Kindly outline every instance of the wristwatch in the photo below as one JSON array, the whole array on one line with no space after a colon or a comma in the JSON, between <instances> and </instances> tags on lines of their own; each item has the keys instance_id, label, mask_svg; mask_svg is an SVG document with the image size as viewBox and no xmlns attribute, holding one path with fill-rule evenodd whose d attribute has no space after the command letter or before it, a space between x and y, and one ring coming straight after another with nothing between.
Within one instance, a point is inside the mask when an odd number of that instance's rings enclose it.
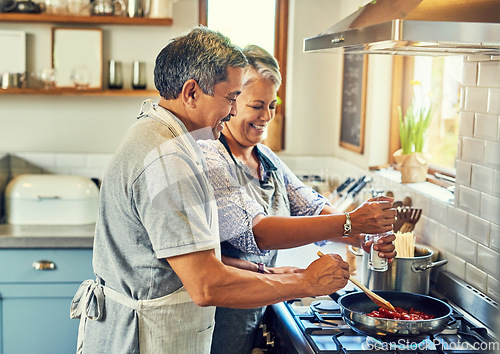
<instances>
[{"instance_id":1,"label":"wristwatch","mask_svg":"<svg viewBox=\"0 0 500 354\"><path fill-rule=\"evenodd\" d=\"M265 273L265 266L264 264L259 262L258 264L257 262L258 268L258 273Z\"/></svg>"},{"instance_id":2,"label":"wristwatch","mask_svg":"<svg viewBox=\"0 0 500 354\"><path fill-rule=\"evenodd\" d=\"M344 230L343 237L349 237L349 236L351 232L351 221L349 213L345 212L346 220L344 226L343 225Z\"/></svg>"}]
</instances>

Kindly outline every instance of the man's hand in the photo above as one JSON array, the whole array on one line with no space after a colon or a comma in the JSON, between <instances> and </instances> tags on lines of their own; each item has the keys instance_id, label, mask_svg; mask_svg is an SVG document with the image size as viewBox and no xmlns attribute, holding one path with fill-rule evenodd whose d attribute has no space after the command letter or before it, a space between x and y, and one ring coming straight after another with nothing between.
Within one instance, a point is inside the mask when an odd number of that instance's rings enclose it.
<instances>
[{"instance_id":1,"label":"man's hand","mask_svg":"<svg viewBox=\"0 0 500 354\"><path fill-rule=\"evenodd\" d=\"M266 267L265 269L265 273L272 274L282 274L299 273L304 271L304 269L296 267L290 266L281 266L279 267Z\"/></svg>"},{"instance_id":2,"label":"man's hand","mask_svg":"<svg viewBox=\"0 0 500 354\"><path fill-rule=\"evenodd\" d=\"M311 263L304 272L304 274L309 281L313 293L327 295L335 292L343 288L347 283L350 276L349 271L349 266L338 254L325 254L320 258Z\"/></svg>"}]
</instances>

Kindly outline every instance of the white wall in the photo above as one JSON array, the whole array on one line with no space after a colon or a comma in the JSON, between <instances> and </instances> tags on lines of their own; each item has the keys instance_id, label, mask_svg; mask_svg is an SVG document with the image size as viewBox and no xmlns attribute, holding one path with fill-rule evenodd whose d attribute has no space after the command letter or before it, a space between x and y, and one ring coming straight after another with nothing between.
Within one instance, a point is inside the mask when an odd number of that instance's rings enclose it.
<instances>
[{"instance_id":1,"label":"white wall","mask_svg":"<svg viewBox=\"0 0 500 354\"><path fill-rule=\"evenodd\" d=\"M286 139L286 154L336 156L347 159L363 167L383 163L387 155L385 144L388 120L388 103L390 88L390 57L370 57L368 73L368 89L365 142L365 153L360 155L339 147L340 106L342 70L342 54L303 53L303 41L305 37L315 36L364 4L367 0L354 1L344 0L290 0L290 17L289 24ZM144 97L107 97L15 95L0 95L0 151L13 152L111 153L115 150L125 131L134 121ZM168 27L106 25L102 27L104 34L104 61L115 59L123 62L125 89L130 87L131 63L134 59L147 62L148 88L154 89L152 70L157 53L171 38L188 30L198 22L198 0L180 0L174 4L173 25ZM25 30L28 34L28 72L51 66L51 24L0 23L0 30ZM370 134L378 128L376 139Z\"/></svg>"},{"instance_id":2,"label":"white wall","mask_svg":"<svg viewBox=\"0 0 500 354\"><path fill-rule=\"evenodd\" d=\"M392 56L369 56L368 60L365 138L365 147L363 155L339 147L342 78L342 51L325 53L303 53L303 38L316 36L369 1L329 0L290 0L290 9L287 78L287 93L285 149L281 155L313 155L334 156L351 161L360 167L365 167L387 163L392 69Z\"/></svg>"},{"instance_id":3,"label":"white wall","mask_svg":"<svg viewBox=\"0 0 500 354\"><path fill-rule=\"evenodd\" d=\"M87 152L110 153L115 150L126 130L134 121L139 111L142 100L148 97L103 97L27 95L0 95L0 151L9 152ZM153 74L154 61L158 53L168 42L172 38L190 29L198 23L198 0L180 0L174 4L173 25L166 27L112 25L102 26L104 33L104 61L111 59L123 61L124 87L130 89L131 71L131 64L135 59L147 62L148 80L148 88L154 89ZM51 66L51 24L0 23L0 30L25 30L28 34L28 53L27 70L32 71Z\"/></svg>"}]
</instances>

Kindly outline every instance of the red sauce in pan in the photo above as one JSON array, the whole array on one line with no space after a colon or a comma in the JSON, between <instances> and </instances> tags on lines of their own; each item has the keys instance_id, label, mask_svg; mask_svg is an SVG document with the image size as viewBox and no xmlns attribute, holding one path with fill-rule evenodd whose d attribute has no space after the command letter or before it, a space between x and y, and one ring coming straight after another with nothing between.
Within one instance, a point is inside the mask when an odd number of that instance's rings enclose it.
<instances>
[{"instance_id":1,"label":"red sauce in pan","mask_svg":"<svg viewBox=\"0 0 500 354\"><path fill-rule=\"evenodd\" d=\"M412 321L433 319L435 317L420 311L415 310L412 308L408 311L403 309L399 307L395 307L396 311L392 311L381 308L377 311L373 311L367 314L367 316L380 318L400 320L405 320Z\"/></svg>"}]
</instances>

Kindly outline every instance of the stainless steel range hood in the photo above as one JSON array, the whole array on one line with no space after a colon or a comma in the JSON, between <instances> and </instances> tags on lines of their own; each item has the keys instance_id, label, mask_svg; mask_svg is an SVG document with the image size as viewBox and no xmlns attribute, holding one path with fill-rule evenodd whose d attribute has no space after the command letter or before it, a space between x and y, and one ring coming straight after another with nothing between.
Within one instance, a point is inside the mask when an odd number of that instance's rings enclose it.
<instances>
[{"instance_id":1,"label":"stainless steel range hood","mask_svg":"<svg viewBox=\"0 0 500 354\"><path fill-rule=\"evenodd\" d=\"M304 40L304 52L327 51L335 51L342 48L351 53L376 54L420 55L444 55L449 54L472 55L480 54L485 55L500 55L500 0L374 0L369 3L340 22L334 25L318 35Z\"/></svg>"}]
</instances>

